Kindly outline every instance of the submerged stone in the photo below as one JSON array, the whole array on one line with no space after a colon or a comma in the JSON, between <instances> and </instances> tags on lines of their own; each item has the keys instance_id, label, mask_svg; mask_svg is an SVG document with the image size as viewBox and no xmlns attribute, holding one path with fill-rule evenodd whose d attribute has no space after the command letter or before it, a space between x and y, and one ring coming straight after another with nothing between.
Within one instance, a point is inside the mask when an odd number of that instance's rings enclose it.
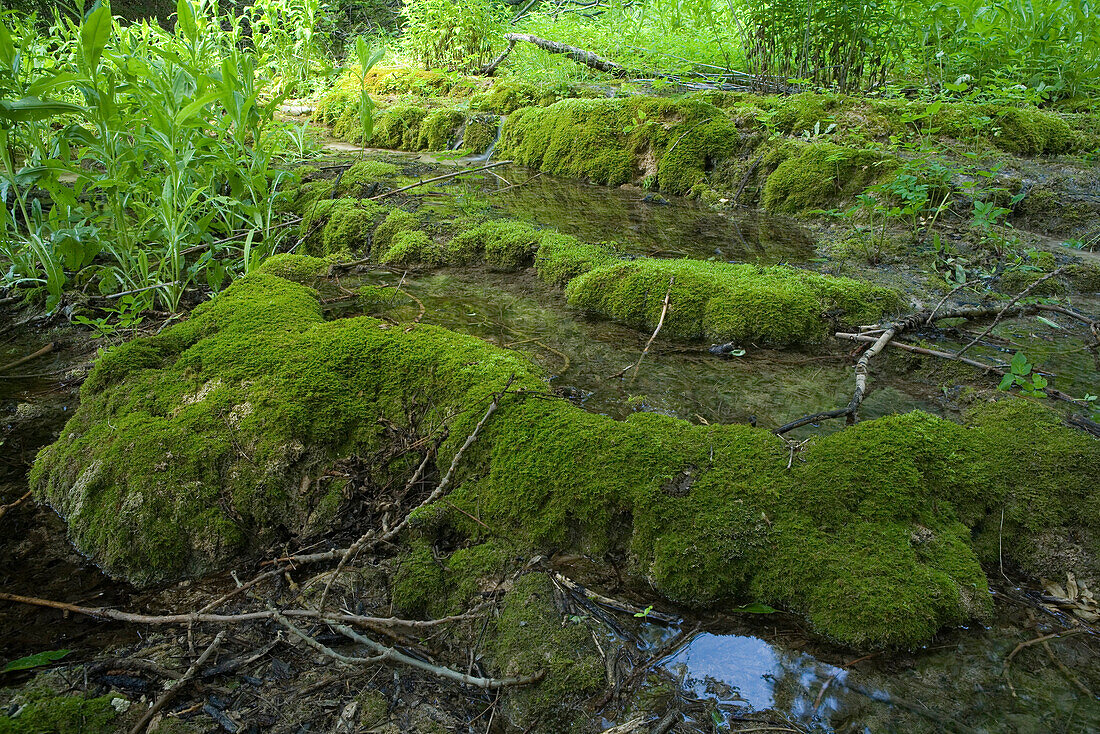
<instances>
[{"instance_id":1,"label":"submerged stone","mask_svg":"<svg viewBox=\"0 0 1100 734\"><path fill-rule=\"evenodd\" d=\"M515 375L514 388L464 457L448 504L428 507L414 518L417 533L478 538L490 527L532 551L569 548L594 555L612 553L629 558L629 571L669 600L695 606L762 601L800 613L822 634L852 646L918 645L941 627L988 615L991 605L981 561L990 561L989 532L996 524L1005 562L1027 563L1028 537L1071 529L1089 539L1088 552L1096 556L1100 443L1063 427L1042 408L1017 397L977 411L969 428L919 412L873 420L812 443L792 461L788 445L770 432L741 425L701 425L645 412L620 422L547 397L542 373L524 358L471 337L423 324L404 330L367 317L324 322L315 291L267 273L244 277L181 324L106 352L82 388L81 405L55 444L41 451L31 475L33 488L67 520L73 541L111 573L145 585L222 569L277 542L323 530L345 500L342 486L323 478L334 463L349 456L386 457L394 426L423 433L447 426L449 432L435 462L445 468L482 414L488 397ZM415 547L396 602L420 610L433 601L417 594L422 581L459 573ZM412 470L408 458L369 460L368 474L379 486ZM474 563L477 567L495 564L492 554Z\"/></svg>"}]
</instances>

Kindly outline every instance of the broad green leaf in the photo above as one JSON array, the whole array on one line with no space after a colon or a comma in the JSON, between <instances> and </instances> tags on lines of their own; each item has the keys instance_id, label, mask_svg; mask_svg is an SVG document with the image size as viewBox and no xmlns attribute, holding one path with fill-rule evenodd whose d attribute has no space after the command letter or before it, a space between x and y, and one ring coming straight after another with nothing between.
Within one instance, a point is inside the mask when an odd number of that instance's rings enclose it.
<instances>
[{"instance_id":1,"label":"broad green leaf","mask_svg":"<svg viewBox=\"0 0 1100 734\"><path fill-rule=\"evenodd\" d=\"M1026 356L1021 352L1016 352L1011 361L1011 370L1013 374L1020 375L1025 375L1029 373L1031 369Z\"/></svg>"},{"instance_id":2,"label":"broad green leaf","mask_svg":"<svg viewBox=\"0 0 1100 734\"><path fill-rule=\"evenodd\" d=\"M68 655L71 651L67 649L47 651L14 660L7 663L0 672L4 673L31 669L49 664L58 660Z\"/></svg>"},{"instance_id":3,"label":"broad green leaf","mask_svg":"<svg viewBox=\"0 0 1100 734\"><path fill-rule=\"evenodd\" d=\"M42 100L36 97L26 97L19 100L0 100L0 120L12 122L26 122L44 120L62 114L83 112L84 108L77 105L59 101Z\"/></svg>"},{"instance_id":4,"label":"broad green leaf","mask_svg":"<svg viewBox=\"0 0 1100 734\"><path fill-rule=\"evenodd\" d=\"M765 604L759 602L755 602L744 606L732 609L731 611L735 613L764 614L771 614L776 612L777 610Z\"/></svg>"},{"instance_id":5,"label":"broad green leaf","mask_svg":"<svg viewBox=\"0 0 1100 734\"><path fill-rule=\"evenodd\" d=\"M189 0L178 0L177 7L177 22L184 35L189 41L194 42L198 34L196 20L194 11Z\"/></svg>"},{"instance_id":6,"label":"broad green leaf","mask_svg":"<svg viewBox=\"0 0 1100 734\"><path fill-rule=\"evenodd\" d=\"M89 72L94 73L103 51L109 40L113 30L113 20L109 6L97 2L85 18L80 30L81 46Z\"/></svg>"},{"instance_id":7,"label":"broad green leaf","mask_svg":"<svg viewBox=\"0 0 1100 734\"><path fill-rule=\"evenodd\" d=\"M1015 381L1015 377L1012 373L1003 375L1001 382L998 386L998 390L1007 390L1012 387Z\"/></svg>"}]
</instances>

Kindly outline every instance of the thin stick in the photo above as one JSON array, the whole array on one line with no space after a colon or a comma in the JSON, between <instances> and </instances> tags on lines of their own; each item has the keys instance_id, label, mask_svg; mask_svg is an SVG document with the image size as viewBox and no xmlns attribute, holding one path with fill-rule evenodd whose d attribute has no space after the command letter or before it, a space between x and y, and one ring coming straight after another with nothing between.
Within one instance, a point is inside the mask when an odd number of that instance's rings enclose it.
<instances>
[{"instance_id":1,"label":"thin stick","mask_svg":"<svg viewBox=\"0 0 1100 734\"><path fill-rule=\"evenodd\" d=\"M674 275L670 278L659 320L653 333L647 343L634 368L634 372L631 379L632 384L636 378L640 369L641 364L662 327L670 305L671 290L674 282Z\"/></svg>"},{"instance_id":2,"label":"thin stick","mask_svg":"<svg viewBox=\"0 0 1100 734\"><path fill-rule=\"evenodd\" d=\"M333 625L334 629L354 641L367 647L376 653L380 659L413 667L446 679L488 690L495 690L505 687L526 685L541 680L545 675L545 671L539 671L533 675L500 679L475 677L461 673L449 668L438 666L413 658L394 649L380 644L358 633L344 625Z\"/></svg>"},{"instance_id":3,"label":"thin stick","mask_svg":"<svg viewBox=\"0 0 1100 734\"><path fill-rule=\"evenodd\" d=\"M937 312L944 304L947 300L964 288L972 284L964 282L958 285L943 297L931 311L926 321L926 325L931 325Z\"/></svg>"},{"instance_id":4,"label":"thin stick","mask_svg":"<svg viewBox=\"0 0 1100 734\"><path fill-rule=\"evenodd\" d=\"M12 509L14 509L22 504L32 496L34 490L28 490L25 494L16 500L8 504L0 506L0 518L2 518L6 513Z\"/></svg>"},{"instance_id":5,"label":"thin stick","mask_svg":"<svg viewBox=\"0 0 1100 734\"><path fill-rule=\"evenodd\" d=\"M992 331L1001 320L1008 310L1014 306L1017 302L1027 295L1035 288L1044 282L1060 274L1065 270L1065 265L1035 281L1014 297L1006 304L996 316L993 322L989 327L961 349L956 352L956 356L961 356L973 346Z\"/></svg>"},{"instance_id":6,"label":"thin stick","mask_svg":"<svg viewBox=\"0 0 1100 734\"><path fill-rule=\"evenodd\" d=\"M179 625L200 623L237 624L274 618L274 614L269 610L232 614L191 613L167 615L149 615L133 613L101 607L84 607L68 603L0 592L0 600L56 609L99 619L138 624L157 625ZM472 618L480 608L464 614L428 620L409 620L392 617L375 617L345 613L324 614L316 609L287 609L277 612L285 617L314 619L325 622L339 622L367 626L383 626L402 627L415 629L432 627Z\"/></svg>"},{"instance_id":7,"label":"thin stick","mask_svg":"<svg viewBox=\"0 0 1100 734\"><path fill-rule=\"evenodd\" d=\"M410 190L421 186L430 183L451 179L462 175L474 173L509 164L513 163L512 159L493 163L470 169L466 169L448 174L418 181L417 183L379 194L370 198L372 201L380 199Z\"/></svg>"},{"instance_id":8,"label":"thin stick","mask_svg":"<svg viewBox=\"0 0 1100 734\"><path fill-rule=\"evenodd\" d=\"M35 359L50 353L57 347L55 341L50 343L33 353L2 366L0 366L0 372L4 372L22 365Z\"/></svg>"},{"instance_id":9,"label":"thin stick","mask_svg":"<svg viewBox=\"0 0 1100 734\"><path fill-rule=\"evenodd\" d=\"M226 635L226 631L220 631L209 646L178 680L169 688L161 696L130 731L130 734L143 734L152 718L169 703L194 676L206 661L218 648Z\"/></svg>"}]
</instances>

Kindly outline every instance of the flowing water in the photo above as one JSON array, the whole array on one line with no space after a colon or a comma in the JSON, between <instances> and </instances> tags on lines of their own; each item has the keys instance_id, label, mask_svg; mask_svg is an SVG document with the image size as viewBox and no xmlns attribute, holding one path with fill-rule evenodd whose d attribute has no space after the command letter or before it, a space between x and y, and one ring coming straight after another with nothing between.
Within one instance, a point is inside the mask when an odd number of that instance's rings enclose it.
<instances>
[{"instance_id":1,"label":"flowing water","mask_svg":"<svg viewBox=\"0 0 1100 734\"><path fill-rule=\"evenodd\" d=\"M698 705L700 732L752 721L752 712L775 711L793 722L789 731L882 732L1083 732L1100 730L1100 661L1095 640L1084 634L1013 649L1054 629L1046 619L1016 601L1025 592L1008 589L997 597L996 616L989 626L946 631L922 650L862 656L803 635L798 620L785 614L689 616L669 627L627 619L648 650L663 650L655 675L643 685L639 696L667 696L670 683ZM456 269L404 277L402 288L424 303L424 320L521 351L545 369L553 389L586 409L620 418L638 410L659 411L697 422L753 422L765 428L846 403L852 390L851 358L841 352L749 350L743 357L717 358L700 345L658 340L637 366L649 336L607 321L591 320L569 308L561 292L531 275ZM815 257L812 239L795 224L754 214L725 216L683 201L660 202L637 190L611 190L540 177L497 195L485 192L503 185L484 176L472 189L500 212L557 228L591 241L614 240L640 254L808 264ZM60 521L47 510L25 506L0 520L0 587L7 591L95 604L136 603L125 586L108 580L67 546ZM54 373L90 357L88 348L67 350L33 366L43 376L0 380L0 502L8 502L25 492L24 470L33 452L58 430L76 401L75 389ZM31 609L1 605L0 656L7 658L64 645L90 652L125 639L129 631L78 618L46 629ZM1077 393L1096 387L1094 359L1043 321L1009 323L997 330L1005 344L975 349L976 354L1008 353L1022 345L1034 360L1060 374L1058 387ZM925 372L909 372L905 360L885 359L872 370L872 391L861 412L867 418L919 408L951 416L957 407ZM46 338L31 329L0 346L0 364L40 347ZM398 292L380 315L400 321L415 319L421 307ZM370 271L342 282L397 286L401 275ZM628 720L628 705L602 713L608 726ZM799 429L801 437L842 428L835 422ZM515 167L499 174L513 184L531 174ZM468 183L448 189L466 196ZM771 724L757 731L785 731ZM678 633L680 644L664 649Z\"/></svg>"}]
</instances>

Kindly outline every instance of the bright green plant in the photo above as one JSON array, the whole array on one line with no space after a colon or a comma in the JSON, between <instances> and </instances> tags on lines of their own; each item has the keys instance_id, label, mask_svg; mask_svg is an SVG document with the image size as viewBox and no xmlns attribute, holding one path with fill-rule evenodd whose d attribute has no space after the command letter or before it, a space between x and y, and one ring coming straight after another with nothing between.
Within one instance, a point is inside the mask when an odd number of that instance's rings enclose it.
<instances>
[{"instance_id":1,"label":"bright green plant","mask_svg":"<svg viewBox=\"0 0 1100 734\"><path fill-rule=\"evenodd\" d=\"M998 387L1001 390L1008 390L1015 386L1019 388L1021 395L1032 397L1045 397L1046 393L1042 391L1049 385L1047 379L1034 370L1034 366L1022 352L1015 352L1010 364L1010 371L1004 375Z\"/></svg>"},{"instance_id":2,"label":"bright green plant","mask_svg":"<svg viewBox=\"0 0 1100 734\"><path fill-rule=\"evenodd\" d=\"M492 59L494 49L501 45L506 15L503 8L492 0L406 0L404 12L405 21L401 49L410 60L426 69L440 68L449 70L472 71L482 68Z\"/></svg>"}]
</instances>

